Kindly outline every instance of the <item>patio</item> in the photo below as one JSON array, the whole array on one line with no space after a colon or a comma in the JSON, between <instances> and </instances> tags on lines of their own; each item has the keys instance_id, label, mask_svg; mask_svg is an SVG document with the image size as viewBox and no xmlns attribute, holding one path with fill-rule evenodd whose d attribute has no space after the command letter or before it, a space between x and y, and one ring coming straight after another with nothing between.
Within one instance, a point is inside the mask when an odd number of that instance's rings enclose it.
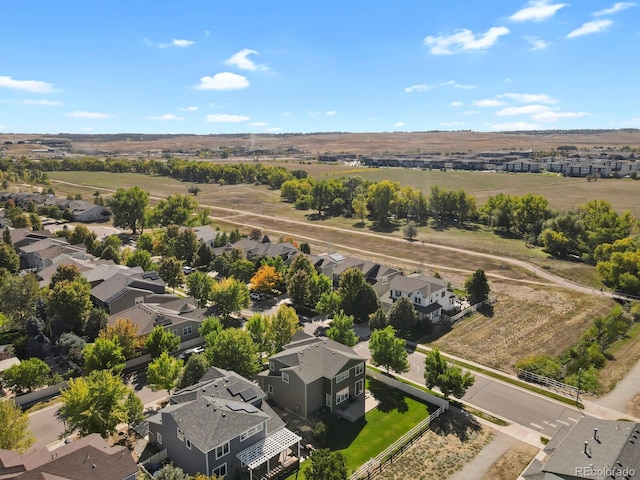
<instances>
[{"instance_id":1,"label":"patio","mask_svg":"<svg viewBox=\"0 0 640 480\"><path fill-rule=\"evenodd\" d=\"M300 452L300 440L303 438L292 432L286 428L283 428L250 446L236 454L236 458L240 460L242 468L248 467L250 480L256 479L267 480L283 474L290 469L292 470L296 469L299 462ZM293 445L297 445L297 452L292 450ZM272 463L275 463L275 468L271 468Z\"/></svg>"}]
</instances>

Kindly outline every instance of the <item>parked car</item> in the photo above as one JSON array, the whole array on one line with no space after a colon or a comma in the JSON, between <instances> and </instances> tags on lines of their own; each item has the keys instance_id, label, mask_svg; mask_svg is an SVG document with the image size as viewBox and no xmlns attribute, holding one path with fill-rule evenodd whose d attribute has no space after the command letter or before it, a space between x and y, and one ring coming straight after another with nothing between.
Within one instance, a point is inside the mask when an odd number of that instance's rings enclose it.
<instances>
[{"instance_id":1,"label":"parked car","mask_svg":"<svg viewBox=\"0 0 640 480\"><path fill-rule=\"evenodd\" d=\"M178 358L186 360L191 356L197 354L203 353L205 350L204 346L200 346L196 347L190 348L181 353L178 357Z\"/></svg>"},{"instance_id":2,"label":"parked car","mask_svg":"<svg viewBox=\"0 0 640 480\"><path fill-rule=\"evenodd\" d=\"M265 299L265 295L262 293L255 292L251 292L250 295L250 297L252 300L261 301Z\"/></svg>"},{"instance_id":3,"label":"parked car","mask_svg":"<svg viewBox=\"0 0 640 480\"><path fill-rule=\"evenodd\" d=\"M195 271L195 268L188 266L184 266L182 267L184 275L188 275L194 272L192 271Z\"/></svg>"}]
</instances>

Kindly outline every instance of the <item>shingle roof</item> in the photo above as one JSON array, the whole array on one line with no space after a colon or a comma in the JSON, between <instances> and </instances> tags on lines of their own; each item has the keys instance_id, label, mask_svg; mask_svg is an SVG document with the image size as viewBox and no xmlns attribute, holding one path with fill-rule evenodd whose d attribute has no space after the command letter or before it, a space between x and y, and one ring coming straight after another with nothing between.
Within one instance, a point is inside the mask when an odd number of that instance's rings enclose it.
<instances>
[{"instance_id":1,"label":"shingle roof","mask_svg":"<svg viewBox=\"0 0 640 480\"><path fill-rule=\"evenodd\" d=\"M104 439L97 434L92 434L70 443L50 452L45 448L21 456L15 452L0 449L0 477L24 480L49 480L53 479L68 480L121 480L137 472L138 468L126 447L109 447ZM10 477L4 477L11 466L20 468L24 472Z\"/></svg>"},{"instance_id":2,"label":"shingle roof","mask_svg":"<svg viewBox=\"0 0 640 480\"><path fill-rule=\"evenodd\" d=\"M406 276L397 275L390 280L390 288L404 292L412 292L419 291L423 296L427 297L433 293L441 290L447 286L447 283L443 280L418 274Z\"/></svg>"},{"instance_id":3,"label":"shingle roof","mask_svg":"<svg viewBox=\"0 0 640 480\"><path fill-rule=\"evenodd\" d=\"M109 317L108 324L113 325L119 318L127 318L137 325L141 336L149 333L158 325L166 326L167 325L177 326L186 322L201 322L206 316L206 309L199 309L189 303L187 302L194 299L182 298L177 301L164 304L150 303L141 303L114 314ZM178 307L186 305L193 306L193 308L189 308L182 312L173 308L167 308L170 303Z\"/></svg>"},{"instance_id":4,"label":"shingle roof","mask_svg":"<svg viewBox=\"0 0 640 480\"><path fill-rule=\"evenodd\" d=\"M348 366L367 360L358 354L351 348L327 338L319 338L306 336L285 346L283 351L272 356L271 359L276 359L289 367L280 369L296 375L305 383L308 384L322 377L331 378Z\"/></svg>"}]
</instances>

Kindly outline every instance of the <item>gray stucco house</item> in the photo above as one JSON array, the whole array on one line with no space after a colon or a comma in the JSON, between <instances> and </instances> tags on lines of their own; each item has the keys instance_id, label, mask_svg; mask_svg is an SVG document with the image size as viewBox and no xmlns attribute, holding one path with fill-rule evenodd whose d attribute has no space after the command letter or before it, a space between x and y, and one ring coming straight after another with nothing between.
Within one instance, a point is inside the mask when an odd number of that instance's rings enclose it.
<instances>
[{"instance_id":1,"label":"gray stucco house","mask_svg":"<svg viewBox=\"0 0 640 480\"><path fill-rule=\"evenodd\" d=\"M327 338L319 338L297 331L290 344L285 345L284 350L270 357L268 370L261 372L258 376L258 380L270 401L306 419L310 419L313 415L321 412L334 413L350 421L355 421L364 416L365 358L356 353L353 349Z\"/></svg>"},{"instance_id":2,"label":"gray stucco house","mask_svg":"<svg viewBox=\"0 0 640 480\"><path fill-rule=\"evenodd\" d=\"M235 478L241 473L249 473L250 478L257 478L276 467L296 465L298 461L300 437L284 427L284 423L264 400L264 392L254 383L233 372L212 367L197 384L172 394L167 406L148 419L149 441L161 450L166 449L169 460L189 474L201 473L227 478Z\"/></svg>"}]
</instances>

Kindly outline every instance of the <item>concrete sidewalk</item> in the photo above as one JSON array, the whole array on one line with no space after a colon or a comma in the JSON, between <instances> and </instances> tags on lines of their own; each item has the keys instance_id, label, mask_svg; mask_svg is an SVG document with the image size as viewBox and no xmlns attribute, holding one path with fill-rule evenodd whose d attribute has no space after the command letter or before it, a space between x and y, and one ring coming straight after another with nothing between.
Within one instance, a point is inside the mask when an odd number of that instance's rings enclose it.
<instances>
[{"instance_id":1,"label":"concrete sidewalk","mask_svg":"<svg viewBox=\"0 0 640 480\"><path fill-rule=\"evenodd\" d=\"M504 453L517 443L516 439L502 433L498 433L488 444L486 444L478 454L460 470L454 473L448 480L481 480L485 474L492 466L496 462L501 458Z\"/></svg>"}]
</instances>

